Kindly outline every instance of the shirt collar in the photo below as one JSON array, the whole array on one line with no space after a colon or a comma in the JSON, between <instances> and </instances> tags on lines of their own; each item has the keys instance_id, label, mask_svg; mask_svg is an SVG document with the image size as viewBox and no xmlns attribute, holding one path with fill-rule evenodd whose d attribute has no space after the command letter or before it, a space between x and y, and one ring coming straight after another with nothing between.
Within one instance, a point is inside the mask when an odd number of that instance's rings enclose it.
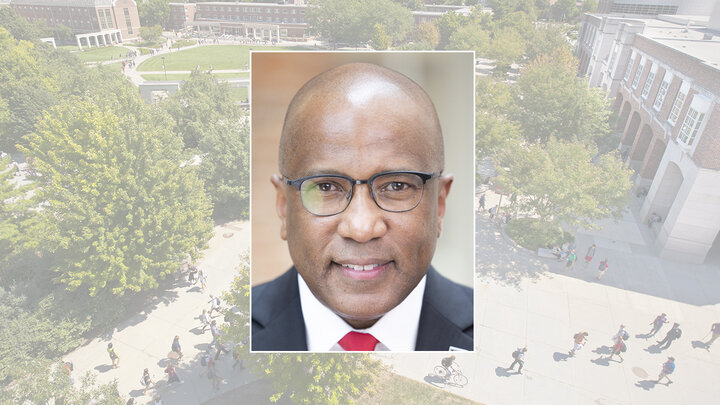
<instances>
[{"instance_id":1,"label":"shirt collar","mask_svg":"<svg viewBox=\"0 0 720 405\"><path fill-rule=\"evenodd\" d=\"M302 276L298 272L298 282L301 306L306 328L306 340L309 351L340 351L344 350L336 343L350 331L354 331L371 334L381 342L376 346L376 350L399 351L414 351L417 337L421 309L425 290L426 276L424 276L418 284L402 302L381 318L372 327L365 329L354 329L335 313L320 302L309 289Z\"/></svg>"}]
</instances>

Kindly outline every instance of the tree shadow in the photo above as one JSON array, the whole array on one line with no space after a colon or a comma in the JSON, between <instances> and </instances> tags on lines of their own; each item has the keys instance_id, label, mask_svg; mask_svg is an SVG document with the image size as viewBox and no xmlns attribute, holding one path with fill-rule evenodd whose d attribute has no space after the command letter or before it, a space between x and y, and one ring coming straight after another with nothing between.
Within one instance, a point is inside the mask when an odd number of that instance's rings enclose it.
<instances>
[{"instance_id":1,"label":"tree shadow","mask_svg":"<svg viewBox=\"0 0 720 405\"><path fill-rule=\"evenodd\" d=\"M568 354L567 353L555 352L553 355L553 357L554 361L558 362L563 361L567 361L571 356Z\"/></svg>"},{"instance_id":2,"label":"tree shadow","mask_svg":"<svg viewBox=\"0 0 720 405\"><path fill-rule=\"evenodd\" d=\"M695 340L691 342L693 348L696 349L700 348L709 351L710 346L709 346L704 342L697 340Z\"/></svg>"},{"instance_id":3,"label":"tree shadow","mask_svg":"<svg viewBox=\"0 0 720 405\"><path fill-rule=\"evenodd\" d=\"M93 368L96 370L100 373L104 373L109 371L113 369L112 365L108 365L102 364L104 365L99 365Z\"/></svg>"},{"instance_id":4,"label":"tree shadow","mask_svg":"<svg viewBox=\"0 0 720 405\"><path fill-rule=\"evenodd\" d=\"M643 389L644 390L648 391L656 386L657 384L655 380L643 380L639 381L634 384L635 386Z\"/></svg>"},{"instance_id":5,"label":"tree shadow","mask_svg":"<svg viewBox=\"0 0 720 405\"><path fill-rule=\"evenodd\" d=\"M516 372L511 373L509 370L509 369L499 366L497 368L496 366L495 372L498 377L508 377L512 375L519 374Z\"/></svg>"},{"instance_id":6,"label":"tree shadow","mask_svg":"<svg viewBox=\"0 0 720 405\"><path fill-rule=\"evenodd\" d=\"M610 361L609 357L601 356L597 358L589 361L591 361L593 363L600 366L608 367L610 362Z\"/></svg>"},{"instance_id":7,"label":"tree shadow","mask_svg":"<svg viewBox=\"0 0 720 405\"><path fill-rule=\"evenodd\" d=\"M194 286L185 291L188 293L198 292L201 293L202 291L201 287L199 286Z\"/></svg>"}]
</instances>

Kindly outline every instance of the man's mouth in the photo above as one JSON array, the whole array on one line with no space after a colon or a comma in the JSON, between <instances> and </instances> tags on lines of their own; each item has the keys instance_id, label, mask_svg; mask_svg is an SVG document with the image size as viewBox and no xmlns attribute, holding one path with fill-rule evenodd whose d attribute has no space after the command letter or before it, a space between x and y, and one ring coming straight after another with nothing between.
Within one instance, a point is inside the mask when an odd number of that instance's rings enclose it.
<instances>
[{"instance_id":1,"label":"man's mouth","mask_svg":"<svg viewBox=\"0 0 720 405\"><path fill-rule=\"evenodd\" d=\"M362 263L345 262L341 263L335 262L336 265L340 267L344 274L353 279L360 280L367 280L374 279L381 276L393 261L377 261L373 260L368 262Z\"/></svg>"}]
</instances>

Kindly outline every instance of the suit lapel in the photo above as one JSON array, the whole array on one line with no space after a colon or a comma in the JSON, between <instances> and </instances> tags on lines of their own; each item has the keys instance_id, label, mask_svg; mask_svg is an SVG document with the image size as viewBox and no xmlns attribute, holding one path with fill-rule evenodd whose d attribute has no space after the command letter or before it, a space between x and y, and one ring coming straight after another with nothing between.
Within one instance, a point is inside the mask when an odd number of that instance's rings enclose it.
<instances>
[{"instance_id":1,"label":"suit lapel","mask_svg":"<svg viewBox=\"0 0 720 405\"><path fill-rule=\"evenodd\" d=\"M253 289L253 331L252 344L253 350L260 351L280 350L285 351L307 351L307 346L304 319L302 313L297 282L297 273L294 267L277 279Z\"/></svg>"},{"instance_id":2,"label":"suit lapel","mask_svg":"<svg viewBox=\"0 0 720 405\"><path fill-rule=\"evenodd\" d=\"M447 351L452 346L468 350L473 350L473 309L472 290L454 283L440 275L434 268L430 267L427 274L427 279L416 344L416 351Z\"/></svg>"}]
</instances>

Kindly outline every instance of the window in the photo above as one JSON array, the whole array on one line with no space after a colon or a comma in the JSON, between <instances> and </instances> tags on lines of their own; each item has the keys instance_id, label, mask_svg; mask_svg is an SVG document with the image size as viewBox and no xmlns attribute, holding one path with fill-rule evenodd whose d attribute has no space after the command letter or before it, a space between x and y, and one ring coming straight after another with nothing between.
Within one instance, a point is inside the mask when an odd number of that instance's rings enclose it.
<instances>
[{"instance_id":1,"label":"window","mask_svg":"<svg viewBox=\"0 0 720 405\"><path fill-rule=\"evenodd\" d=\"M627 66L625 74L623 80L627 82L630 76L632 69L633 68L635 59L634 56L630 59L630 60Z\"/></svg>"},{"instance_id":2,"label":"window","mask_svg":"<svg viewBox=\"0 0 720 405\"><path fill-rule=\"evenodd\" d=\"M128 8L124 8L124 14L127 28L128 34L132 35L133 33L132 24L130 15L129 10Z\"/></svg>"},{"instance_id":3,"label":"window","mask_svg":"<svg viewBox=\"0 0 720 405\"><path fill-rule=\"evenodd\" d=\"M675 125L685 100L687 93L689 89L689 84L684 82L681 87L677 94L668 118L668 122L669 122L673 125Z\"/></svg>"},{"instance_id":4,"label":"window","mask_svg":"<svg viewBox=\"0 0 720 405\"><path fill-rule=\"evenodd\" d=\"M655 101L654 100L653 108L658 111L661 109L669 87L669 85L672 80L673 76L670 72L666 71L662 82L658 90Z\"/></svg>"},{"instance_id":5,"label":"window","mask_svg":"<svg viewBox=\"0 0 720 405\"><path fill-rule=\"evenodd\" d=\"M678 135L678 141L688 146L691 146L698 135L707 111L710 106L710 100L700 95L696 94L693 98Z\"/></svg>"},{"instance_id":6,"label":"window","mask_svg":"<svg viewBox=\"0 0 720 405\"><path fill-rule=\"evenodd\" d=\"M608 71L611 72L613 71L614 64L616 60L618 54L619 46L614 45L612 54L608 67Z\"/></svg>"},{"instance_id":7,"label":"window","mask_svg":"<svg viewBox=\"0 0 720 405\"><path fill-rule=\"evenodd\" d=\"M649 72L647 77L642 91L641 96L643 99L647 99L648 96L655 77L657 68L657 65L653 64Z\"/></svg>"},{"instance_id":8,"label":"window","mask_svg":"<svg viewBox=\"0 0 720 405\"><path fill-rule=\"evenodd\" d=\"M632 87L633 89L637 88L638 85L645 66L644 61L641 61L640 65L639 65L637 71L636 69L635 75L632 82Z\"/></svg>"}]
</instances>

